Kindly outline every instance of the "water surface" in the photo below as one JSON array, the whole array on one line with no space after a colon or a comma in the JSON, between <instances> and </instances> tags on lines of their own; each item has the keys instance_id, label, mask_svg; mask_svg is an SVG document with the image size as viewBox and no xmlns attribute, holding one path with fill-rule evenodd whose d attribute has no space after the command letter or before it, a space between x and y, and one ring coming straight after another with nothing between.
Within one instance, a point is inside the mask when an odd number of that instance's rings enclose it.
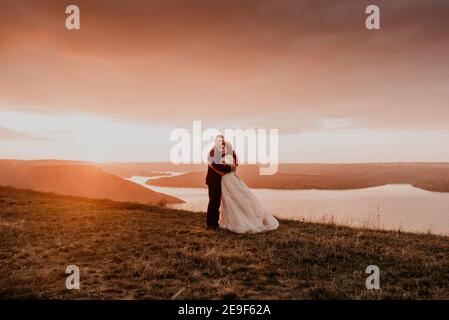
<instances>
[{"instance_id":1,"label":"water surface","mask_svg":"<svg viewBox=\"0 0 449 320\"><path fill-rule=\"evenodd\" d=\"M276 216L282 218L321 222L334 222L340 224L358 227L365 227L418 232L429 232L449 235L449 193L441 193L422 190L409 185L387 185L385 186L354 190L290 190L252 189L255 194L265 206L271 210ZM150 186L144 183L150 178L135 176L129 179L150 189L180 198L187 203L172 205L170 207L193 211L206 211L208 201L207 188L181 188Z\"/></svg>"}]
</instances>

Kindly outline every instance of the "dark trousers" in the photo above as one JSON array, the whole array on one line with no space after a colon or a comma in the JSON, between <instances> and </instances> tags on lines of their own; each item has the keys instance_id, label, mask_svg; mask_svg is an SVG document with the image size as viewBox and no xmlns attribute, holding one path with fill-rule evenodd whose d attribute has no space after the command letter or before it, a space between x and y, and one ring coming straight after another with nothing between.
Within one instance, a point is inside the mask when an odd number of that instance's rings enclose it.
<instances>
[{"instance_id":1,"label":"dark trousers","mask_svg":"<svg viewBox=\"0 0 449 320\"><path fill-rule=\"evenodd\" d=\"M212 185L208 185L209 202L208 206L206 222L207 222L207 226L212 227L218 227L219 223L219 212L221 201L222 190L221 189L221 184L214 184Z\"/></svg>"}]
</instances>

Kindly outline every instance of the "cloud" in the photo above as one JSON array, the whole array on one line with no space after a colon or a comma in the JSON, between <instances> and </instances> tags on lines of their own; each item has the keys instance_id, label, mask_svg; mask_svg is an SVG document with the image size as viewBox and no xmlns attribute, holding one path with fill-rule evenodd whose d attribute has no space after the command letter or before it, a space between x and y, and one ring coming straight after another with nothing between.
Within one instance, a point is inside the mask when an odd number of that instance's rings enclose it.
<instances>
[{"instance_id":1,"label":"cloud","mask_svg":"<svg viewBox=\"0 0 449 320\"><path fill-rule=\"evenodd\" d=\"M211 0L118 1L78 0L81 11L81 31L65 31L65 2L20 0L0 3L0 101L25 108L40 105L55 112L78 111L170 125L185 125L193 120L202 120L207 123L235 123L265 127L278 127L286 132L316 129L318 119L351 119L349 127L409 129L446 128L449 121L448 101L449 67L447 60L449 53L449 6L447 2L410 0L374 1L381 9L381 31L367 31L364 26L364 8L373 1L273 0L249 0L245 1Z\"/></svg>"},{"instance_id":2,"label":"cloud","mask_svg":"<svg viewBox=\"0 0 449 320\"><path fill-rule=\"evenodd\" d=\"M34 136L34 135L28 133L16 131L11 129L0 127L0 141L22 140L42 140L42 138Z\"/></svg>"}]
</instances>

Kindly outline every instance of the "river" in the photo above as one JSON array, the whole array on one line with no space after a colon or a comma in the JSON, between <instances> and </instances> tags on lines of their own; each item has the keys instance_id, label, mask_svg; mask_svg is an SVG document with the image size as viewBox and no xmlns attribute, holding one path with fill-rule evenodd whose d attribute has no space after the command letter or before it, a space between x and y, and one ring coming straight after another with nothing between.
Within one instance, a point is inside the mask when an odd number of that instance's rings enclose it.
<instances>
[{"instance_id":1,"label":"river","mask_svg":"<svg viewBox=\"0 0 449 320\"><path fill-rule=\"evenodd\" d=\"M409 185L385 185L385 186L353 190L290 190L252 189L261 202L279 218L318 222L333 222L339 224L351 226L417 232L428 232L449 235L449 193L441 193L422 190ZM207 188L180 188L151 186L144 184L150 177L134 176L129 180L150 189L177 197L185 201L184 204L170 205L174 208L192 211L206 211L208 199Z\"/></svg>"}]
</instances>

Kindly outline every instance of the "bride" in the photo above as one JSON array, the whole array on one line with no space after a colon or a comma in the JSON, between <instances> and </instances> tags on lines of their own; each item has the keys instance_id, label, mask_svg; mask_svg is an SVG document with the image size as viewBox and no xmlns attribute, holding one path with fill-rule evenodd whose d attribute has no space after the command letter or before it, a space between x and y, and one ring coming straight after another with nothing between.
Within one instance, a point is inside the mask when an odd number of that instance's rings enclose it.
<instances>
[{"instance_id":1,"label":"bride","mask_svg":"<svg viewBox=\"0 0 449 320\"><path fill-rule=\"evenodd\" d=\"M223 175L221 180L222 198L222 210L219 222L219 227L237 233L256 233L278 229L279 223L273 215L262 205L254 194L236 174L235 170ZM236 158L233 151L229 152L232 148L229 143L226 143L226 156L221 160L225 163L237 167Z\"/></svg>"}]
</instances>

